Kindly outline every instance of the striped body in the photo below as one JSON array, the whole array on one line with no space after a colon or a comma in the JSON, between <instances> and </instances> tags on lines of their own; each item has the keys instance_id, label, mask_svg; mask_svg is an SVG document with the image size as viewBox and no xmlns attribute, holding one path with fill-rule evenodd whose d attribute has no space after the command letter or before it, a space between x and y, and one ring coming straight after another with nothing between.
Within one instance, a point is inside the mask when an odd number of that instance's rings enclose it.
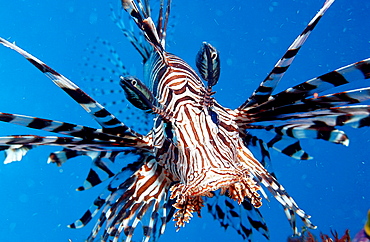
<instances>
[{"instance_id":1,"label":"striped body","mask_svg":"<svg viewBox=\"0 0 370 242\"><path fill-rule=\"evenodd\" d=\"M202 205L202 196L212 196L211 192L221 189L223 193L227 192L234 199L240 203L247 197L255 207L261 206L261 200L257 192L260 188L255 179L257 174L268 174L261 164L255 159L250 151L245 146L239 134L238 126L234 119L236 115L234 111L224 108L212 99L211 103L205 101L207 97L205 86L194 70L183 60L169 53L164 53L165 62L157 55L153 57L154 61L150 63L151 67L150 83L154 83L152 89L157 104L165 115L158 115L154 121L155 125L152 135L153 139L154 152L157 160L163 165L170 175L172 180L179 182L171 188L172 193L171 198L176 199L175 207L181 208L180 213L185 213L181 209L199 212ZM208 107L212 106L213 110L217 115L217 122L213 122ZM184 226L183 220L178 219L177 226ZM196 200L196 204L188 205Z\"/></svg>"},{"instance_id":2,"label":"striped body","mask_svg":"<svg viewBox=\"0 0 370 242\"><path fill-rule=\"evenodd\" d=\"M129 102L139 109L154 115L153 127L148 134L143 134L126 125L71 81L22 49L0 37L0 43L18 52L79 104L100 125L99 129L52 120L13 114L0 113L0 121L7 122L53 133L57 136L20 135L0 137L0 150L6 150L6 163L21 159L30 149L43 145L59 146L64 149L51 153L47 161L59 165L74 157L87 156L92 159L92 166L84 184L76 190L86 190L110 179L109 184L104 192L100 194L81 218L68 226L74 228L82 228L97 215L96 224L87 240L118 241L124 236L126 242L132 241L138 224L142 225L141 237L143 241L156 240L164 231L167 223L173 218L178 228L182 227L205 206L223 228L232 227L245 239L250 239L253 230L258 230L264 237L269 238L268 229L258 209L262 204L262 197L268 198L263 189L267 189L283 207L295 235L299 234L296 222L297 215L307 228L315 228L304 211L300 208L277 180L266 168L270 158L269 149L272 148L291 157L303 160L312 158L300 147L300 139L320 139L348 146L349 140L345 133L336 127L347 125L356 128L369 126L370 107L361 103L370 99L370 87L319 96L323 91L358 80L368 79L370 75L370 59L363 60L294 86L276 94L272 93L309 35L334 0L326 0L321 10L317 13L260 85L244 103L234 110L221 106L214 98L212 89L218 82L220 75L219 52L208 43L204 43L195 61L200 76L182 59L166 51L165 41L171 1L160 0L159 15L156 25L152 19L148 1L121 0L123 8L130 15L140 31L138 35L132 30L127 28L117 16L112 17L143 58L145 80L141 81L135 77L125 75L117 78ZM256 146L261 152L261 160L257 160L249 149ZM124 157L125 165L115 170L116 157ZM272 138L261 138L256 131L268 133Z\"/></svg>"},{"instance_id":3,"label":"striped body","mask_svg":"<svg viewBox=\"0 0 370 242\"><path fill-rule=\"evenodd\" d=\"M239 147L238 140L237 124L229 117L233 117L228 112L221 107L217 110L221 112L219 116L220 120L216 125L211 119L206 106L203 105L205 89L203 83L194 71L184 61L173 55L167 54L168 58L168 64L151 73L161 72L165 74L160 75L160 80L154 80L154 85L157 89L152 91L157 94L156 99L161 107L163 107L163 112L169 114L168 120L164 121L161 117L157 118L155 130L153 134L153 140L158 160L166 161L165 165L169 168L171 174L176 174L175 179L180 181L184 184L190 184L194 180L189 178L191 174L196 177L204 172L201 170L212 170L212 167L217 168L223 168L232 167L231 162L237 160L237 151ZM162 158L167 152L161 153L161 148L168 139L171 147L167 150L173 150L175 159ZM229 145L229 150L221 154L220 150L224 150ZM221 141L219 137L226 137L231 139ZM213 146L217 150L211 150ZM222 164L222 161L230 164Z\"/></svg>"}]
</instances>

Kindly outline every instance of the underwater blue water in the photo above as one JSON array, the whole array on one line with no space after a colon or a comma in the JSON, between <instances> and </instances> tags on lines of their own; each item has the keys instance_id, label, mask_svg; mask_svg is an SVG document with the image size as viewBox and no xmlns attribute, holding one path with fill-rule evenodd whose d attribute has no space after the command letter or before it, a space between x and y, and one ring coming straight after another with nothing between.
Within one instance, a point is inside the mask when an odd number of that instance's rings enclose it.
<instances>
[{"instance_id":1,"label":"underwater blue water","mask_svg":"<svg viewBox=\"0 0 370 242\"><path fill-rule=\"evenodd\" d=\"M222 63L221 79L215 87L217 100L224 106L234 108L243 102L259 84L295 38L323 4L323 0L229 1L212 0L202 1L186 1L174 0L171 21L176 25L170 32L169 51L178 55L195 67L194 59L202 41L208 41L220 51ZM42 147L31 151L22 161L7 165L0 164L0 241L16 242L21 241L82 241L90 232L92 224L83 229L73 230L65 227L82 215L105 185L83 192L76 192L75 188L81 185L89 169L90 161L86 158L71 160L61 167L46 164L48 154L56 149ZM99 37L109 40L119 52L127 67L140 75L141 65L139 56L110 19L111 11L106 1L94 1L0 0L0 36L16 43L88 91L90 83L82 81L87 47ZM340 235L348 228L353 236L363 225L367 211L370 207L369 183L370 165L370 127L355 130L346 128L350 141L349 148L316 140L304 142L305 150L316 158L309 161L298 161L272 151L272 163L279 180L302 209L312 216L312 220L318 227L315 234L337 230ZM370 56L370 23L369 19L370 1L358 0L337 0L319 23L280 84L280 90ZM48 79L20 56L7 48L0 46L0 111L47 118L93 126L97 126L84 111ZM204 209L201 219L195 218L177 233L170 222L161 241L243 241L231 228L225 232ZM281 207L272 196L269 202L265 200L261 210L269 227L272 241L284 241L292 232ZM5 123L0 125L0 135L21 134L44 134ZM254 241L266 241L256 231ZM119 3L113 1L112 6L117 9Z\"/></svg>"}]
</instances>

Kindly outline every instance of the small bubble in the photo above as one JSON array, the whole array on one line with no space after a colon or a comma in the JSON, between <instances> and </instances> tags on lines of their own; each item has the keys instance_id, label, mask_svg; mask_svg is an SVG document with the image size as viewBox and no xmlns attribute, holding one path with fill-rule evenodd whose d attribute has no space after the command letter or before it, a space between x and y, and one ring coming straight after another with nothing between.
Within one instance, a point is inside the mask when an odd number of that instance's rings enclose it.
<instances>
[{"instance_id":1,"label":"small bubble","mask_svg":"<svg viewBox=\"0 0 370 242\"><path fill-rule=\"evenodd\" d=\"M223 11L218 9L217 11L216 9L216 15L219 16L223 16L224 15Z\"/></svg>"},{"instance_id":2,"label":"small bubble","mask_svg":"<svg viewBox=\"0 0 370 242\"><path fill-rule=\"evenodd\" d=\"M29 187L33 187L35 183L34 181L30 179L31 180L27 180L27 186Z\"/></svg>"},{"instance_id":3,"label":"small bubble","mask_svg":"<svg viewBox=\"0 0 370 242\"><path fill-rule=\"evenodd\" d=\"M19 197L19 201L23 203L27 203L28 201L29 200L27 195L25 194L21 194Z\"/></svg>"},{"instance_id":4,"label":"small bubble","mask_svg":"<svg viewBox=\"0 0 370 242\"><path fill-rule=\"evenodd\" d=\"M305 184L307 188L312 188L314 186L310 183L307 183Z\"/></svg>"},{"instance_id":5,"label":"small bubble","mask_svg":"<svg viewBox=\"0 0 370 242\"><path fill-rule=\"evenodd\" d=\"M16 228L16 223L12 222L14 223L10 223L9 226L9 230L12 231Z\"/></svg>"},{"instance_id":6,"label":"small bubble","mask_svg":"<svg viewBox=\"0 0 370 242\"><path fill-rule=\"evenodd\" d=\"M231 58L228 58L226 61L226 62L228 66L232 66L233 62Z\"/></svg>"},{"instance_id":7,"label":"small bubble","mask_svg":"<svg viewBox=\"0 0 370 242\"><path fill-rule=\"evenodd\" d=\"M96 24L98 17L96 13L97 12L94 12L90 14L89 21L90 24Z\"/></svg>"}]
</instances>

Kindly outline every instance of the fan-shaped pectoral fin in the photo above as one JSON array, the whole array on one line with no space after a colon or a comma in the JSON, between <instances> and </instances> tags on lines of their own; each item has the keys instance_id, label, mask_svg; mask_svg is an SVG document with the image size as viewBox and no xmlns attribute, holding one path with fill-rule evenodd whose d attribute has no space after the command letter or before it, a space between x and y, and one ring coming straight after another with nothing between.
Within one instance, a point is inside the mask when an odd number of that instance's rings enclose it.
<instances>
[{"instance_id":1,"label":"fan-shaped pectoral fin","mask_svg":"<svg viewBox=\"0 0 370 242\"><path fill-rule=\"evenodd\" d=\"M167 205L168 201L168 197L167 193L172 181L167 177L163 167L160 166L152 156L142 156L138 161L125 168L112 179L105 193L98 197L90 209L78 220L68 227L75 228L80 227L86 224L101 210L100 216L88 240L93 241L103 227L103 233L102 237L104 240L113 239L117 239L124 235L126 236L126 241L131 241L137 226L140 222L143 228L142 235L145 239L142 241L147 241L152 237L156 238L164 232L165 226L168 220L167 218L170 213Z\"/></svg>"}]
</instances>

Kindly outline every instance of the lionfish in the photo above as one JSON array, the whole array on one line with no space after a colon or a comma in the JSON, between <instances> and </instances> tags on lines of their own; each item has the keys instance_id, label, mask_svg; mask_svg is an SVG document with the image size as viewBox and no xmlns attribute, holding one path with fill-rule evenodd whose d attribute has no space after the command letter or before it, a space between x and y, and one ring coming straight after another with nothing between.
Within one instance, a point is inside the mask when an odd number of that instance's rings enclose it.
<instances>
[{"instance_id":1,"label":"lionfish","mask_svg":"<svg viewBox=\"0 0 370 242\"><path fill-rule=\"evenodd\" d=\"M299 234L296 223L297 215L307 228L315 228L306 214L265 166L271 148L294 158L304 160L312 158L300 147L300 139L320 139L348 146L348 136L336 126L350 126L356 128L370 125L369 118L370 106L358 104L369 99L370 87L329 94L320 94L332 88L370 77L370 59L351 64L294 86L276 94L272 94L277 85L312 31L334 0L328 0L278 61L269 74L247 100L234 110L222 106L215 100L213 88L218 82L220 74L220 58L217 49L205 41L196 57L197 73L189 64L177 56L166 51L166 37L171 1L160 0L158 19L156 23L152 20L149 1L121 0L123 9L129 14L147 43L139 42L133 31L121 26L125 35L143 57L144 69L144 82L133 76L122 76L119 83L132 105L154 116L152 129L146 134L139 133L123 123L102 105L87 94L74 83L38 59L14 44L0 37L0 43L16 51L42 72L86 110L101 127L100 129L64 122L15 114L0 113L1 121L58 134L59 136L18 135L0 137L1 148L6 154L5 163L20 160L32 148L45 145L64 148L50 154L47 161L59 165L74 157L87 156L92 159L92 166L84 183L78 190L85 190L111 179L104 192L96 198L92 205L80 219L68 226L72 228L81 228L97 216L95 226L86 241L117 241L122 237L127 242L131 241L139 222L142 226L142 241L155 241L163 234L167 223L173 219L177 228L183 227L195 213L199 215L204 205L224 228L232 227L245 239L250 240L254 228L268 239L269 235L268 229L258 208L262 205L262 196L268 199L262 187L267 189L283 207L295 235ZM118 157L124 159L129 156L135 158L117 171L113 169ZM258 137L253 131L267 131L273 134L273 138L268 140ZM262 157L259 162L250 150L254 146L260 150Z\"/></svg>"}]
</instances>

